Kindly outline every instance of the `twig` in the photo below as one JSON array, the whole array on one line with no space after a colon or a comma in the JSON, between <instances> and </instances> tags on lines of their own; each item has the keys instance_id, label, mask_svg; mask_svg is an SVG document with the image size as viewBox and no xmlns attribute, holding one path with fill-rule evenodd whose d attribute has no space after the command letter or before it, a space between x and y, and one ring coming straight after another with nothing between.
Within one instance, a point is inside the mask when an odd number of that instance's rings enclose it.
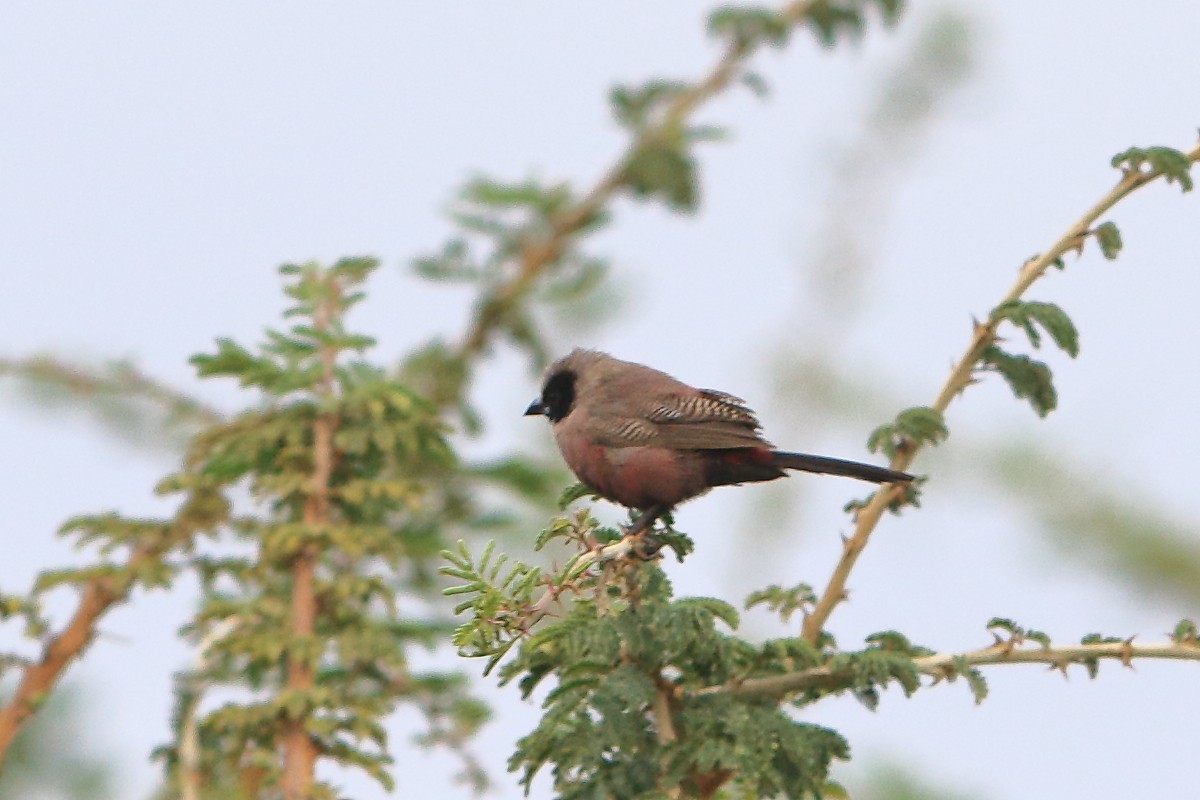
<instances>
[{"instance_id":1,"label":"twig","mask_svg":"<svg viewBox=\"0 0 1200 800\"><path fill-rule=\"evenodd\" d=\"M856 515L854 533L844 541L842 553L821 596L804 620L802 634L807 642L816 643L832 611L845 598L847 578L884 512L892 502L902 496L903 489L895 484L878 490ZM1045 252L1027 262L1020 268L1017 280L996 305L1019 299L1030 286L1040 278L1055 261L1070 251L1080 249L1093 224L1117 203L1135 190L1161 177L1161 170L1128 170L1107 193L1066 230ZM933 401L932 407L943 414L954 398L971 383L974 369L985 349L995 341L999 318L977 323L970 342ZM892 460L891 468L903 470L909 466L920 448L919 442L908 442ZM1185 154L1192 162L1200 161L1200 143Z\"/></svg>"},{"instance_id":2,"label":"twig","mask_svg":"<svg viewBox=\"0 0 1200 800\"><path fill-rule=\"evenodd\" d=\"M0 765L9 746L22 725L37 711L65 670L95 636L98 621L111 607L125 599L134 583L133 577L141 566L161 556L162 546L144 546L133 551L120 575L103 575L91 578L83 586L79 601L67 625L46 642L41 658L25 667L16 689L0 711Z\"/></svg>"},{"instance_id":3,"label":"twig","mask_svg":"<svg viewBox=\"0 0 1200 800\"><path fill-rule=\"evenodd\" d=\"M658 742L663 745L667 745L675 741L677 737L671 706L674 685L659 675L652 708Z\"/></svg>"},{"instance_id":4,"label":"twig","mask_svg":"<svg viewBox=\"0 0 1200 800\"><path fill-rule=\"evenodd\" d=\"M1055 647L1029 646L1015 647L1009 642L999 642L984 648L959 653L947 652L913 658L913 663L919 672L939 679L955 674L958 664L974 666L1039 663L1063 670L1069 665L1103 659L1120 661L1128 667L1136 659L1200 660L1200 645L1170 641L1150 644L1138 644L1131 641L1122 641ZM834 672L825 666L811 669L705 688L696 693L701 695L727 693L736 696L764 696L779 697L790 693L812 689L835 690L849 688L853 679L848 672Z\"/></svg>"},{"instance_id":5,"label":"twig","mask_svg":"<svg viewBox=\"0 0 1200 800\"><path fill-rule=\"evenodd\" d=\"M202 694L202 687L197 685L182 712L180 727L178 750L180 766L180 778L179 782L180 800L200 800L203 775L198 721L196 713ZM192 669L198 676L208 668L208 655L212 647L231 632L242 621L239 616L230 616L218 622L198 642Z\"/></svg>"},{"instance_id":6,"label":"twig","mask_svg":"<svg viewBox=\"0 0 1200 800\"><path fill-rule=\"evenodd\" d=\"M626 183L626 170L630 161L646 143L678 127L699 106L727 86L756 48L735 42L727 48L711 71L695 85L677 95L666 105L659 123L642 131L591 190L576 204L557 213L550 221L549 229L542 239L526 242L519 252L519 267L513 278L497 286L482 298L479 308L458 350L459 357L465 358L476 355L486 347L497 325L530 288L540 274L562 254L570 237L600 210ZM816 4L815 0L799 0L784 7L779 13L782 18L794 25L808 15Z\"/></svg>"},{"instance_id":7,"label":"twig","mask_svg":"<svg viewBox=\"0 0 1200 800\"><path fill-rule=\"evenodd\" d=\"M1200 660L1200 647L1193 643L1169 641L1150 644L1139 644L1128 640L1122 641L1052 647L1033 646L1013 647L1007 642L999 642L990 646L960 654L942 653L915 658L914 662L920 671L928 675L944 676L958 657L969 666L977 666L1010 663L1039 663L1059 667L1094 659L1116 659L1127 666L1135 659Z\"/></svg>"},{"instance_id":8,"label":"twig","mask_svg":"<svg viewBox=\"0 0 1200 800\"><path fill-rule=\"evenodd\" d=\"M129 363L121 362L109 365L107 372L92 369L44 355L20 359L0 358L0 375L9 375L61 388L73 394L82 396L101 395L141 398L159 405L172 419L189 420L201 426L215 424L223 420L224 416L221 412L145 374Z\"/></svg>"},{"instance_id":9,"label":"twig","mask_svg":"<svg viewBox=\"0 0 1200 800\"><path fill-rule=\"evenodd\" d=\"M630 536L626 535L607 545L595 546L580 554L571 565L571 576L579 576L593 565L603 565L636 553L639 547L644 544L643 539L636 535ZM559 600L563 593L569 589L579 591L573 583L569 582L565 584L548 586L537 600L524 612L521 626L524 633L529 633L540 620L549 614L551 604Z\"/></svg>"}]
</instances>

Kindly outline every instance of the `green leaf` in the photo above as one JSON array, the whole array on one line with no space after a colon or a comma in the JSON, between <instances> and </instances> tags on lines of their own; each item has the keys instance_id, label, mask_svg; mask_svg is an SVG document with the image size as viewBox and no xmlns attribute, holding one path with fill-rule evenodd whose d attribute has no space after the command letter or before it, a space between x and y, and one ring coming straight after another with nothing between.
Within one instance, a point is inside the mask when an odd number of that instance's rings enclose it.
<instances>
[{"instance_id":1,"label":"green leaf","mask_svg":"<svg viewBox=\"0 0 1200 800\"><path fill-rule=\"evenodd\" d=\"M354 285L365 281L380 265L379 259L369 256L354 256L341 258L328 269L329 273L344 279L347 285Z\"/></svg>"},{"instance_id":2,"label":"green leaf","mask_svg":"<svg viewBox=\"0 0 1200 800\"><path fill-rule=\"evenodd\" d=\"M698 183L696 163L691 155L678 144L657 140L642 143L629 158L624 167L623 175L631 193L639 199L660 199L671 209L682 212L691 212L696 209L698 201Z\"/></svg>"},{"instance_id":3,"label":"green leaf","mask_svg":"<svg viewBox=\"0 0 1200 800\"><path fill-rule=\"evenodd\" d=\"M1008 633L1010 637L1019 639L1024 636L1025 632L1021 626L1012 620L1005 618L993 617L987 623L985 627L989 630L997 629L1002 630Z\"/></svg>"},{"instance_id":4,"label":"green leaf","mask_svg":"<svg viewBox=\"0 0 1200 800\"><path fill-rule=\"evenodd\" d=\"M1196 644L1198 635L1197 624L1189 619L1185 619L1176 624L1171 637L1176 643L1187 644Z\"/></svg>"},{"instance_id":5,"label":"green leaf","mask_svg":"<svg viewBox=\"0 0 1200 800\"><path fill-rule=\"evenodd\" d=\"M982 673L977 667L971 666L963 656L956 656L952 662L956 673L965 679L972 693L976 705L981 704L988 694L988 688L986 680Z\"/></svg>"},{"instance_id":6,"label":"green leaf","mask_svg":"<svg viewBox=\"0 0 1200 800\"><path fill-rule=\"evenodd\" d=\"M1096 227L1092 232L1098 243L1105 258L1109 260L1115 260L1123 246L1121 235L1115 223L1108 221Z\"/></svg>"},{"instance_id":7,"label":"green leaf","mask_svg":"<svg viewBox=\"0 0 1200 800\"><path fill-rule=\"evenodd\" d=\"M895 631L889 630L871 634L865 637L865 641L871 646L885 651L902 653L907 655L922 654L926 652L923 648L916 647L902 634Z\"/></svg>"},{"instance_id":8,"label":"green leaf","mask_svg":"<svg viewBox=\"0 0 1200 800\"><path fill-rule=\"evenodd\" d=\"M762 7L724 6L713 11L708 18L707 29L710 35L729 40L734 48L740 51L745 51L765 43L777 48L786 45L791 32L791 22L776 10Z\"/></svg>"},{"instance_id":9,"label":"green leaf","mask_svg":"<svg viewBox=\"0 0 1200 800\"><path fill-rule=\"evenodd\" d=\"M941 412L930 407L914 407L900 411L894 422L878 426L868 437L867 448L872 452L882 451L889 459L894 458L903 446L906 439L917 445L927 444L936 445L947 438L948 432Z\"/></svg>"},{"instance_id":10,"label":"green leaf","mask_svg":"<svg viewBox=\"0 0 1200 800\"><path fill-rule=\"evenodd\" d=\"M654 112L660 109L667 103L689 89L688 84L678 81L655 79L638 86L619 85L610 90L610 101L614 116L619 124L637 131L643 130L652 123Z\"/></svg>"},{"instance_id":11,"label":"green leaf","mask_svg":"<svg viewBox=\"0 0 1200 800\"><path fill-rule=\"evenodd\" d=\"M888 26L895 25L904 9L905 0L875 0L876 4L883 18L884 24Z\"/></svg>"},{"instance_id":12,"label":"green leaf","mask_svg":"<svg viewBox=\"0 0 1200 800\"><path fill-rule=\"evenodd\" d=\"M1119 637L1104 636L1098 633L1093 633L1083 636L1080 642L1085 645L1093 644L1116 643L1121 643L1125 641ZM1100 659L1096 657L1081 659L1082 662L1090 678L1095 679L1098 674Z\"/></svg>"},{"instance_id":13,"label":"green leaf","mask_svg":"<svg viewBox=\"0 0 1200 800\"><path fill-rule=\"evenodd\" d=\"M461 191L461 196L464 201L481 206L499 209L524 208L534 211L538 216L547 217L566 206L571 200L570 189L564 184L546 186L532 179L518 182L506 182L482 176L470 180Z\"/></svg>"},{"instance_id":14,"label":"green leaf","mask_svg":"<svg viewBox=\"0 0 1200 800\"><path fill-rule=\"evenodd\" d=\"M809 607L816 602L816 595L812 587L805 583L801 583L787 589L777 585L772 585L752 593L748 596L745 602L745 608L749 609L761 604L780 615L785 623L794 612Z\"/></svg>"},{"instance_id":15,"label":"green leaf","mask_svg":"<svg viewBox=\"0 0 1200 800\"><path fill-rule=\"evenodd\" d=\"M417 273L430 280L454 282L468 282L480 280L485 273L481 266L474 262L470 255L469 246L465 239L455 238L446 243L441 253L431 256L420 257L414 260L412 266ZM460 218L460 224L464 224Z\"/></svg>"},{"instance_id":16,"label":"green leaf","mask_svg":"<svg viewBox=\"0 0 1200 800\"><path fill-rule=\"evenodd\" d=\"M257 359L245 348L228 338L217 338L217 352L212 355L197 354L189 360L196 367L199 377L205 377L212 375L237 375L250 369L257 363Z\"/></svg>"},{"instance_id":17,"label":"green leaf","mask_svg":"<svg viewBox=\"0 0 1200 800\"><path fill-rule=\"evenodd\" d=\"M825 47L833 47L841 36L856 40L860 38L865 27L865 22L862 12L856 7L830 2L820 2L813 5L807 16L807 20L812 27L821 45Z\"/></svg>"},{"instance_id":18,"label":"green leaf","mask_svg":"<svg viewBox=\"0 0 1200 800\"><path fill-rule=\"evenodd\" d=\"M1194 187L1190 172L1193 163L1185 153L1168 147L1154 146L1146 148L1131 148L1113 156L1111 163L1114 167L1121 168L1126 174L1133 172L1154 176L1160 174L1169 182L1179 182L1182 192L1188 192Z\"/></svg>"},{"instance_id":19,"label":"green leaf","mask_svg":"<svg viewBox=\"0 0 1200 800\"><path fill-rule=\"evenodd\" d=\"M764 98L769 95L770 89L766 79L759 73L752 71L747 71L741 74L740 81L757 97Z\"/></svg>"},{"instance_id":20,"label":"green leaf","mask_svg":"<svg viewBox=\"0 0 1200 800\"><path fill-rule=\"evenodd\" d=\"M849 793L841 784L835 781L827 781L822 787L818 796L820 800L851 800Z\"/></svg>"},{"instance_id":21,"label":"green leaf","mask_svg":"<svg viewBox=\"0 0 1200 800\"><path fill-rule=\"evenodd\" d=\"M564 489L557 499L557 504L560 509L564 509L576 500L585 497L598 496L593 488L581 482L570 485Z\"/></svg>"},{"instance_id":22,"label":"green leaf","mask_svg":"<svg viewBox=\"0 0 1200 800\"><path fill-rule=\"evenodd\" d=\"M1057 396L1049 367L1044 363L1022 355L1018 356L1006 352L995 345L990 345L984 350L980 360L986 369L999 373L1009 385L1015 397L1027 400L1038 415L1044 417L1057 406Z\"/></svg>"},{"instance_id":23,"label":"green leaf","mask_svg":"<svg viewBox=\"0 0 1200 800\"><path fill-rule=\"evenodd\" d=\"M1036 642L1044 648L1048 648L1051 647L1051 640L1048 634L1038 630L1032 629L1025 632L1024 637L1025 639Z\"/></svg>"},{"instance_id":24,"label":"green leaf","mask_svg":"<svg viewBox=\"0 0 1200 800\"><path fill-rule=\"evenodd\" d=\"M1011 300L996 307L990 315L993 322L1007 320L1024 330L1034 348L1040 347L1041 337L1035 323L1043 329L1059 347L1072 357L1076 357L1079 351L1078 332L1073 323L1064 311L1058 306L1052 303L1033 301Z\"/></svg>"},{"instance_id":25,"label":"green leaf","mask_svg":"<svg viewBox=\"0 0 1200 800\"><path fill-rule=\"evenodd\" d=\"M937 444L948 436L948 430L945 425L943 416L941 412L931 407L911 407L900 412L897 416L895 424L897 432L910 438L919 443Z\"/></svg>"},{"instance_id":26,"label":"green leaf","mask_svg":"<svg viewBox=\"0 0 1200 800\"><path fill-rule=\"evenodd\" d=\"M700 609L723 622L731 629L736 630L740 623L740 616L737 610L730 604L717 598L707 597L689 597L675 601L674 606L681 608L693 608Z\"/></svg>"}]
</instances>

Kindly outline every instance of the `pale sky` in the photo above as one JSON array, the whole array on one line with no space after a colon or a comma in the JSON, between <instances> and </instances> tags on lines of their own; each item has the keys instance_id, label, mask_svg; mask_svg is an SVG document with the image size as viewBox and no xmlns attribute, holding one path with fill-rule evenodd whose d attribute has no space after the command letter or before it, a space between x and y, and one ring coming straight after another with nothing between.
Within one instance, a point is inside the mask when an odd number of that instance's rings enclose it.
<instances>
[{"instance_id":1,"label":"pale sky","mask_svg":"<svg viewBox=\"0 0 1200 800\"><path fill-rule=\"evenodd\" d=\"M516 4L5 3L0 15L0 239L5 248L2 355L50 351L74 357L130 357L148 372L230 410L240 398L229 386L195 382L185 359L225 335L253 343L283 305L274 268L282 262L372 253L386 262L356 323L380 338L380 358L391 359L434 334L458 335L470 308L465 290L423 284L405 272L410 258L438 249L450 231L444 212L457 186L473 174L569 180L586 189L623 147L604 98L613 82L703 75L719 52L703 34L704 2L568 4L541 1ZM1035 440L1197 529L1195 306L1200 298L1200 195L1156 184L1115 210L1127 249L1114 265L1094 253L1034 289L1032 298L1062 303L1082 332L1079 360L1052 353L1061 409L1040 421L994 380L973 389L950 411L951 442L915 469L932 475L923 510L885 521L851 581L852 598L830 621L844 647L889 627L939 650L984 646L986 619L1007 615L1068 643L1091 631L1156 640L1193 610L1119 589L1044 545L1019 502L984 487L973 449L998 439ZM1110 156L1133 145L1191 146L1200 124L1199 6L1192 1L1057 3L959 0L941 5L971 17L977 31L976 70L896 177L882 215L859 220L875 255L862 309L837 357L906 405L928 404L966 342L972 315L985 315L1026 257L1048 245L1113 183ZM700 120L731 127L731 140L702 147L703 210L687 219L624 201L594 249L608 257L626 303L613 322L555 346L592 345L751 400L776 444L858 458L872 422L822 435L821 419L792 420L771 385L768 353L783 344L801 354L824 346L811 321L821 315L798 268L812 256L841 143L853 138L875 87L936 8L917 2L895 32L872 27L863 44L823 52L803 38L756 61L773 88L765 102L737 92L707 106ZM873 715L848 699L823 702L811 716L848 736L857 760L836 770L854 794L863 766L892 758L937 783L985 798L1179 796L1194 794L1197 663L1140 663L1135 672L1108 665L1096 682L1017 665L987 670L993 696L976 708L962 684L923 691L909 701L893 690ZM0 587L24 589L33 572L74 558L52 532L70 515L114 508L131 515L164 512L150 488L176 459L113 442L84 414L33 412L5 387L0 394L0 475L8 524ZM847 524L840 507L859 487L797 478L782 489L723 490L683 508L677 521L700 545L692 559L668 567L679 593L719 594L734 602L764 583L824 582ZM188 588L139 597L104 620L102 636L68 677L89 696L94 751L113 758L122 799L146 796L158 779L148 751L166 739L171 675L190 655L174 635L195 596ZM548 431L519 415L537 383L522 361L502 352L485 369L475 393L492 433L472 449L547 448ZM503 798L521 796L503 763L537 713L488 679L479 688L499 714L477 745ZM461 794L447 779L451 758L405 747L411 713L395 720L398 794ZM804 506L792 530L756 532L754 507L786 489ZM357 776L346 784L358 799L384 795ZM753 559L760 535L772 558Z\"/></svg>"}]
</instances>

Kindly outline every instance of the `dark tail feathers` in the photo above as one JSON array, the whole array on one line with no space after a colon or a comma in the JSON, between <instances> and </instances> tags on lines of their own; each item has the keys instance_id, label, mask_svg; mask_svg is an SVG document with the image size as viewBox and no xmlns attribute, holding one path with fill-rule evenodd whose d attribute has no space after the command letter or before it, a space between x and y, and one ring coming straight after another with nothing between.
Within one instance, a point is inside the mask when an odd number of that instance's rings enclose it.
<instances>
[{"instance_id":1,"label":"dark tail feathers","mask_svg":"<svg viewBox=\"0 0 1200 800\"><path fill-rule=\"evenodd\" d=\"M908 482L913 480L913 476L906 473L874 465L834 458L800 453L781 451L771 451L772 463L779 468L798 470L814 473L843 476L876 483Z\"/></svg>"}]
</instances>

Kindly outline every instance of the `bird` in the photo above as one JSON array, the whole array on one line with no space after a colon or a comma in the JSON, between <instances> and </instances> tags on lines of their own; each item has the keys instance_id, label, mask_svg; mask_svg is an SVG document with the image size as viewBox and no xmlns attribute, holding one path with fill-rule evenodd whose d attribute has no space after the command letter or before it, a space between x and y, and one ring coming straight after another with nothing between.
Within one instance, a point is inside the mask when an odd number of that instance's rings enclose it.
<instances>
[{"instance_id":1,"label":"bird","mask_svg":"<svg viewBox=\"0 0 1200 800\"><path fill-rule=\"evenodd\" d=\"M789 470L843 476L880 484L912 482L912 474L874 465L812 454L776 450L762 435L759 419L741 398L720 391L698 389L656 369L590 349L576 349L547 367L539 395L524 411L525 416L543 415L550 421L559 451L571 471L599 496L643 513L626 529L627 536L641 533L677 505L707 492L714 487L775 480L786 476Z\"/></svg>"}]
</instances>

